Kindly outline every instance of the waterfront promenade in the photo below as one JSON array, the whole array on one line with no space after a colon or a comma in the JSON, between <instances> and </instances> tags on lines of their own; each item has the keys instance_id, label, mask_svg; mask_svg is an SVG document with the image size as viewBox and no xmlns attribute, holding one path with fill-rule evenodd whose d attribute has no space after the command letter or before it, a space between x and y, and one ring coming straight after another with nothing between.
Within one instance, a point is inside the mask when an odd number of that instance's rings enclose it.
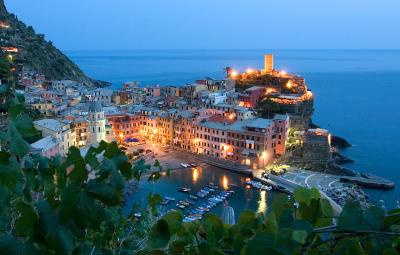
<instances>
[{"instance_id":1,"label":"waterfront promenade","mask_svg":"<svg viewBox=\"0 0 400 255\"><path fill-rule=\"evenodd\" d=\"M300 187L306 187L311 188L308 186L302 185L298 183L294 182L283 177L270 174L267 179L264 176L264 171L260 170L258 171L254 171L254 179L261 182L265 184L267 184L277 187L275 188L286 190L284 191L290 194L293 194L295 190L296 189ZM335 216L341 215L340 214L342 210L342 206L341 206L324 192L321 188L317 188L320 193L322 198L327 199L330 203L334 212Z\"/></svg>"}]
</instances>

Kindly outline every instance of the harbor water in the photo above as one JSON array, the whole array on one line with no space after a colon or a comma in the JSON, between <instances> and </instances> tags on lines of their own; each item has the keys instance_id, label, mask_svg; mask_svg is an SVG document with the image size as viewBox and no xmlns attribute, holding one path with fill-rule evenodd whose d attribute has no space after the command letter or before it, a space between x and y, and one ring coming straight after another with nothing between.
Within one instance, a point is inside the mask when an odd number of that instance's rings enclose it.
<instances>
[{"instance_id":1,"label":"harbor water","mask_svg":"<svg viewBox=\"0 0 400 255\"><path fill-rule=\"evenodd\" d=\"M159 180L155 182L149 182L144 178L140 183L138 190L125 202L124 213L130 212L135 205L143 206L147 204L147 197L149 193L156 193L162 195L163 198L168 197L176 198L172 201L163 210L173 209L177 209L176 204L187 199L198 204L208 199L211 195L203 199L199 198L194 201L189 198L190 194L195 195L203 188L211 184L218 187L218 191L231 190L235 192L223 202L214 207L211 212L222 217L225 205L233 208L234 214L237 221L241 211L248 209L261 213L265 213L273 197L277 193L273 191L260 190L245 184L247 177L229 171L206 165L203 165L196 168L188 168L172 171L170 176L164 176ZM187 187L191 189L187 194L179 191L182 187ZM183 210L186 213L190 210Z\"/></svg>"}]
</instances>

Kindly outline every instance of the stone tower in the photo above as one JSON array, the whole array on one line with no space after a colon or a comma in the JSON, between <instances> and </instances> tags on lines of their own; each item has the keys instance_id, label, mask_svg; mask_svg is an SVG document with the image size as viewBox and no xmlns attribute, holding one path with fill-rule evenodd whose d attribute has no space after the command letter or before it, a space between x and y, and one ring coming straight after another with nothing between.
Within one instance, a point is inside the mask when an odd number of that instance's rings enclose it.
<instances>
[{"instance_id":1,"label":"stone tower","mask_svg":"<svg viewBox=\"0 0 400 255\"><path fill-rule=\"evenodd\" d=\"M100 103L98 102L92 101L89 106L88 114L89 114L88 118L89 124L89 135L88 144L90 145L97 144L103 140L105 141L106 140L105 133L106 135L105 127L106 121L104 112Z\"/></svg>"},{"instance_id":2,"label":"stone tower","mask_svg":"<svg viewBox=\"0 0 400 255\"><path fill-rule=\"evenodd\" d=\"M274 67L273 66L273 56L272 54L268 54L263 57L265 58L264 61L265 61L264 66L264 70L266 73L270 73L272 72Z\"/></svg>"}]
</instances>

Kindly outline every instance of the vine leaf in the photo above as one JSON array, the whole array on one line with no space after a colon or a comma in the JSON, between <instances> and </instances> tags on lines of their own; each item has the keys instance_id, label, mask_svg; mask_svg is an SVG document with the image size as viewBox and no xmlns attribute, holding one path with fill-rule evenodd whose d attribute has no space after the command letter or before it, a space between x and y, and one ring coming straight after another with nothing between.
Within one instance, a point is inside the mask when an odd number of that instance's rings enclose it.
<instances>
[{"instance_id":1,"label":"vine leaf","mask_svg":"<svg viewBox=\"0 0 400 255\"><path fill-rule=\"evenodd\" d=\"M17 234L21 236L28 236L33 234L34 229L34 225L37 221L37 215L33 207L29 204L23 201L19 200L20 201L17 201L15 206L19 213L20 213L20 217L18 218L16 222L16 226Z\"/></svg>"},{"instance_id":2,"label":"vine leaf","mask_svg":"<svg viewBox=\"0 0 400 255\"><path fill-rule=\"evenodd\" d=\"M148 239L148 245L150 248L157 249L166 247L170 239L170 232L168 224L166 220L162 219L159 219L156 224L151 228Z\"/></svg>"}]
</instances>

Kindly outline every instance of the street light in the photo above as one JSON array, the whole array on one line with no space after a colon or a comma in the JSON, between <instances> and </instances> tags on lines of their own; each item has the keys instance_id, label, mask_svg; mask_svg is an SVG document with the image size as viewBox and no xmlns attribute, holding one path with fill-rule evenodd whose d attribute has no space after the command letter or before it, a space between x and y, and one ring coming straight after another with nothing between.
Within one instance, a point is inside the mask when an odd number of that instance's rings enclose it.
<instances>
[{"instance_id":1,"label":"street light","mask_svg":"<svg viewBox=\"0 0 400 255\"><path fill-rule=\"evenodd\" d=\"M263 160L263 166L265 166L265 160L267 159L267 155L268 155L266 151L263 151L261 155L261 157Z\"/></svg>"},{"instance_id":2,"label":"street light","mask_svg":"<svg viewBox=\"0 0 400 255\"><path fill-rule=\"evenodd\" d=\"M238 72L234 70L232 70L230 74L231 79L232 78L236 78L238 76Z\"/></svg>"},{"instance_id":3,"label":"street light","mask_svg":"<svg viewBox=\"0 0 400 255\"><path fill-rule=\"evenodd\" d=\"M248 68L246 71L247 74L250 74L254 72L255 71L251 68Z\"/></svg>"}]
</instances>

